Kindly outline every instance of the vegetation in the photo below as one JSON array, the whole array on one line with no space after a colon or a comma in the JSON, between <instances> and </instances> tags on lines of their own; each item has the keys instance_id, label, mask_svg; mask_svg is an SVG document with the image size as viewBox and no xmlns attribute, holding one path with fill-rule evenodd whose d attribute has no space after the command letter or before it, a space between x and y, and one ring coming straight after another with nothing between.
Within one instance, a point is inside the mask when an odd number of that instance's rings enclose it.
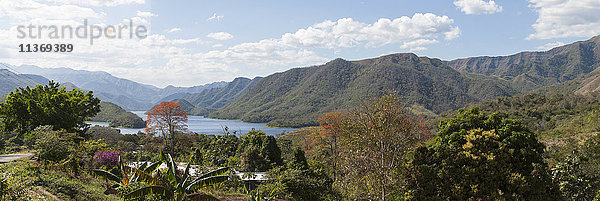
<instances>
[{"instance_id":1,"label":"vegetation","mask_svg":"<svg viewBox=\"0 0 600 201\"><path fill-rule=\"evenodd\" d=\"M132 112L128 112L117 105L112 103L106 102L100 102L100 112L90 119L91 121L104 122L108 122L110 127L138 128L145 128L145 122L138 116Z\"/></svg>"},{"instance_id":2,"label":"vegetation","mask_svg":"<svg viewBox=\"0 0 600 201\"><path fill-rule=\"evenodd\" d=\"M489 200L545 200L560 197L552 182L547 166L543 159L544 145L537 141L536 135L519 121L505 118L499 113L488 115L481 112L476 107L471 109L459 111L458 115L449 119L440 122L440 131L436 134L435 143L428 146L417 149L411 166L414 170L415 181L410 187L414 197L419 200L476 200L480 199Z\"/></svg>"},{"instance_id":3,"label":"vegetation","mask_svg":"<svg viewBox=\"0 0 600 201\"><path fill-rule=\"evenodd\" d=\"M199 108L186 99L160 103L149 112L147 132L123 136L117 129L102 127L89 128L83 123L101 110L99 101L89 92L62 89L56 83L17 90L7 96L7 101L0 106L0 115L3 121L0 147L6 152L20 151L34 153L34 157L0 165L0 200L210 200L234 198L241 200L271 200L276 199L295 200L600 200L600 96L586 80L594 77L581 75L589 71L585 65L597 63L587 55L594 51L586 41L573 46L556 49L546 53L524 53L519 56L552 59L532 63L526 58L513 60L522 63L492 67L486 63L506 58L465 61L486 66L489 73L503 78L454 71L442 61L408 54L391 55L373 59L351 62L338 59L322 66L291 70L264 78L235 101L214 114L225 117L267 121L274 125L317 125L275 137L258 130L242 133L225 131L224 135L209 135L185 132L186 110ZM493 99L498 96L509 96L556 82L562 83L529 94ZM240 91L252 81L236 79L240 84L231 88ZM201 95L201 100L236 95L223 92L220 96ZM448 112L471 102L480 100L471 108ZM566 67L561 69L537 71L554 66ZM364 97L380 97L363 102ZM579 90L582 85L589 86L583 91ZM561 61L562 56L573 60Z\"/></svg>"},{"instance_id":4,"label":"vegetation","mask_svg":"<svg viewBox=\"0 0 600 201\"><path fill-rule=\"evenodd\" d=\"M453 68L461 71L501 77L511 82L516 87L524 92L551 85L575 79L592 71L600 64L600 60L595 56L599 54L600 37L596 36L588 40L575 43L555 48L545 52L522 52L514 55L495 57L475 57L448 61L447 64Z\"/></svg>"},{"instance_id":5,"label":"vegetation","mask_svg":"<svg viewBox=\"0 0 600 201\"><path fill-rule=\"evenodd\" d=\"M89 126L85 122L100 111L99 99L94 97L92 92L84 92L78 89L68 91L57 83L51 81L48 85L38 85L33 88L26 87L16 89L9 94L5 103L0 103L0 118L2 118L2 131L5 133L16 132L15 141L22 140L24 134L32 131L39 126L46 125L52 125L54 130L64 129L70 132L75 132L82 137L86 137L85 133Z\"/></svg>"},{"instance_id":6,"label":"vegetation","mask_svg":"<svg viewBox=\"0 0 600 201\"><path fill-rule=\"evenodd\" d=\"M418 57L413 54L395 54L372 59L357 61L348 61L337 59L320 66L292 69L282 73L277 73L266 77L257 82L255 86L246 93L217 111L208 116L212 117L230 119L239 119L249 122L268 122L269 126L295 127L314 126L318 125L317 119L321 115L332 111L349 109L360 104L364 100L370 97L377 97L385 94L389 90L393 90L406 105L416 104L436 113L457 109L471 102L490 99L500 96L508 96L516 93L507 82L493 77L478 76L460 73L444 64L441 60L424 57Z\"/></svg>"},{"instance_id":7,"label":"vegetation","mask_svg":"<svg viewBox=\"0 0 600 201\"><path fill-rule=\"evenodd\" d=\"M183 110L179 104L172 102L164 101L154 107L147 113L148 117L147 116L146 132L149 134L160 133L165 143L165 147L168 147L170 153L174 155L176 136L177 132L185 131L187 128L187 113Z\"/></svg>"}]
</instances>

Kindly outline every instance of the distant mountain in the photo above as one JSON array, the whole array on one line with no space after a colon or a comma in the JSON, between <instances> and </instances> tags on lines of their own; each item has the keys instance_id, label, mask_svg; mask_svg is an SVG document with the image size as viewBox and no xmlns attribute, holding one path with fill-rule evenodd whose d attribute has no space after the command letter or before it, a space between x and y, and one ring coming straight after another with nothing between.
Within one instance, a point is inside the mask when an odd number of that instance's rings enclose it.
<instances>
[{"instance_id":1,"label":"distant mountain","mask_svg":"<svg viewBox=\"0 0 600 201\"><path fill-rule=\"evenodd\" d=\"M0 95L4 95L14 90L15 88L28 86L32 87L38 84L48 84L49 80L44 77L38 75L24 74L17 74L7 69L0 69Z\"/></svg>"},{"instance_id":2,"label":"distant mountain","mask_svg":"<svg viewBox=\"0 0 600 201\"><path fill-rule=\"evenodd\" d=\"M13 67L20 72L34 74L43 76L49 79L55 80L62 83L68 82L72 83L82 89L94 91L95 95L104 101L114 103L128 110L144 110L148 109L156 103L164 99L164 97L173 96L173 94L177 94L198 93L208 89L217 88L225 86L227 82L217 82L204 85L189 87L180 87L168 86L162 89L151 85L142 84L126 79L116 77L106 72L98 71L75 70L68 68L44 68L28 65Z\"/></svg>"},{"instance_id":3,"label":"distant mountain","mask_svg":"<svg viewBox=\"0 0 600 201\"><path fill-rule=\"evenodd\" d=\"M600 36L596 36L588 40L557 47L545 52L522 52L514 55L506 56L488 57L488 56L459 59L445 62L451 67L459 71L497 76L511 82L523 92L527 92L541 87L563 82L577 78L591 72L600 66Z\"/></svg>"},{"instance_id":4,"label":"distant mountain","mask_svg":"<svg viewBox=\"0 0 600 201\"><path fill-rule=\"evenodd\" d=\"M217 109L222 107L240 96L253 87L262 77L257 77L253 79L238 77L224 86L220 88L214 88L203 91L199 93L189 93L185 94L182 98L188 101L192 104L198 107L211 108L215 108Z\"/></svg>"},{"instance_id":5,"label":"distant mountain","mask_svg":"<svg viewBox=\"0 0 600 201\"><path fill-rule=\"evenodd\" d=\"M188 115L201 116L205 116L213 112L234 100L253 87L262 77L257 77L253 79L239 77L230 82L220 82L225 84L223 87L204 90L199 93L176 93L166 97L162 100L177 102L183 110L187 111Z\"/></svg>"},{"instance_id":6,"label":"distant mountain","mask_svg":"<svg viewBox=\"0 0 600 201\"><path fill-rule=\"evenodd\" d=\"M250 122L267 122L272 126L291 126L295 127L311 125L315 125L318 117L324 113L336 110L341 110L353 107L364 100L384 94L387 90L395 91L408 106L414 105L421 106L436 113L461 107L469 103L493 98L499 96L509 96L517 93L507 81L494 77L459 72L449 67L441 60L418 56L409 53L383 56L378 58L355 61L347 61L339 58L323 65L303 68L296 68L280 73L273 74L258 81L255 86L235 100L208 116L213 117L231 119L239 119Z\"/></svg>"}]
</instances>

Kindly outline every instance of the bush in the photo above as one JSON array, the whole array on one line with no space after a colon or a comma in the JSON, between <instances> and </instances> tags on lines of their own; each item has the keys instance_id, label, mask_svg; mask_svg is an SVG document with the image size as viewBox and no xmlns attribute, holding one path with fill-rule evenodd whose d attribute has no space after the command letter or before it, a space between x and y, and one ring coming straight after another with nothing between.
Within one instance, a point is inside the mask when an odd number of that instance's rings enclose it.
<instances>
[{"instance_id":1,"label":"bush","mask_svg":"<svg viewBox=\"0 0 600 201\"><path fill-rule=\"evenodd\" d=\"M42 126L37 128L33 131L35 138L36 136L35 147L39 158L45 161L52 161L57 162L67 158L71 154L75 152L76 145L75 140L78 139L76 133L69 133L64 130L53 131L51 126Z\"/></svg>"}]
</instances>

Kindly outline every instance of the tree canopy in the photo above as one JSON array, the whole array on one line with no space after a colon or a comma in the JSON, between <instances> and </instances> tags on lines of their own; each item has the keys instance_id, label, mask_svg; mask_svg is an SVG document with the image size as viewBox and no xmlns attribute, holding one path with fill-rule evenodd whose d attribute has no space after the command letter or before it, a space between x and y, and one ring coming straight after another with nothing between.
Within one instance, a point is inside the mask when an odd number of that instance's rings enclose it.
<instances>
[{"instance_id":1,"label":"tree canopy","mask_svg":"<svg viewBox=\"0 0 600 201\"><path fill-rule=\"evenodd\" d=\"M5 103L0 103L0 118L2 118L2 129L4 133L15 131L21 136L26 133L33 131L36 127L44 125L52 125L54 130L64 129L68 132L74 132L83 137L90 126L84 122L95 115L100 111L100 100L94 97L92 91L85 92L79 89L75 89L68 91L58 83L50 81L48 85L38 85L33 88L28 87L22 88L20 87L9 93Z\"/></svg>"},{"instance_id":2,"label":"tree canopy","mask_svg":"<svg viewBox=\"0 0 600 201\"><path fill-rule=\"evenodd\" d=\"M544 145L536 140L536 135L532 132L518 120L508 119L499 113L488 115L481 112L476 107L469 110L459 110L458 115L440 122L439 129L434 143L426 147L422 147L416 150L412 164L415 171L414 175L415 181L411 186L412 192L417 200L496 200L549 200L560 196L549 175L546 163L543 160Z\"/></svg>"}]
</instances>

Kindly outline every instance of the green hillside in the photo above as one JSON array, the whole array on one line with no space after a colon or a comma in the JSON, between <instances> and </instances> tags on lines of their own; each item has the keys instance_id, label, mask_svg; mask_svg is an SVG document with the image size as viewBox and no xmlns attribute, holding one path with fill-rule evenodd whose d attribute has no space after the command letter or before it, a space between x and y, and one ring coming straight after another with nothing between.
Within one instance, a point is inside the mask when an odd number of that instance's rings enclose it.
<instances>
[{"instance_id":1,"label":"green hillside","mask_svg":"<svg viewBox=\"0 0 600 201\"><path fill-rule=\"evenodd\" d=\"M104 122L108 122L111 127L140 128L145 128L145 121L141 118L135 114L127 111L115 104L108 102L100 102L101 110L98 114L91 119L91 121Z\"/></svg>"},{"instance_id":2,"label":"green hillside","mask_svg":"<svg viewBox=\"0 0 600 201\"><path fill-rule=\"evenodd\" d=\"M189 93L182 98L196 106L202 108L220 108L232 101L243 94L255 85L262 77L258 77L253 79L238 77L232 81L227 83L224 87L205 90L199 93Z\"/></svg>"},{"instance_id":3,"label":"green hillside","mask_svg":"<svg viewBox=\"0 0 600 201\"><path fill-rule=\"evenodd\" d=\"M449 66L460 71L497 76L510 81L523 92L530 91L541 87L563 82L580 77L596 69L600 64L600 35L590 39L559 47L543 52L522 52L514 55L506 56L490 57L486 56L461 59L446 62Z\"/></svg>"},{"instance_id":4,"label":"green hillside","mask_svg":"<svg viewBox=\"0 0 600 201\"><path fill-rule=\"evenodd\" d=\"M236 119L251 122L267 122L272 126L297 127L315 125L318 117L324 113L336 110L341 110L353 107L364 100L382 95L388 91L393 91L399 95L407 105L418 105L436 113L461 107L471 102L490 99L500 96L509 96L516 93L507 81L492 77L459 72L446 65L441 60L424 57L419 57L414 54L394 54L377 58L357 61L348 61L341 59L337 59L320 66L293 69L268 76L258 81L254 87L234 101L208 116L217 118Z\"/></svg>"}]
</instances>

